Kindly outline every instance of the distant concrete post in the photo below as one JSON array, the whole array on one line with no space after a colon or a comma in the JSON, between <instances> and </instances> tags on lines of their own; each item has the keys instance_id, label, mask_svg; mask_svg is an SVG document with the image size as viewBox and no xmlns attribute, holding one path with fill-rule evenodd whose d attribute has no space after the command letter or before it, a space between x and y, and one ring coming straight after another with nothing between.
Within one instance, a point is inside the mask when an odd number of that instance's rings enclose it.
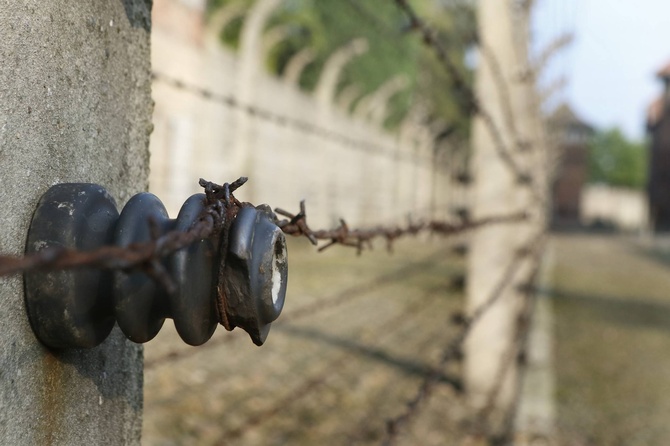
<instances>
[{"instance_id":1,"label":"distant concrete post","mask_svg":"<svg viewBox=\"0 0 670 446\"><path fill-rule=\"evenodd\" d=\"M361 106L357 107L353 115L363 119L370 119L372 124L381 127L386 119L388 112L388 103L392 97L403 90L409 85L409 81L405 75L397 75L388 80L371 93L369 101L362 101Z\"/></svg>"},{"instance_id":2,"label":"distant concrete post","mask_svg":"<svg viewBox=\"0 0 670 446\"><path fill-rule=\"evenodd\" d=\"M318 81L314 94L317 101L323 104L332 104L334 99L339 79L343 69L352 59L363 54L368 51L369 46L367 40L363 38L357 38L337 50L329 57L324 66Z\"/></svg>"},{"instance_id":3,"label":"distant concrete post","mask_svg":"<svg viewBox=\"0 0 670 446\"><path fill-rule=\"evenodd\" d=\"M246 104L253 104L258 80L262 72L264 56L263 39L264 27L274 11L282 5L282 0L256 0L247 14L241 33L239 55L240 66L237 78L237 95L240 102ZM249 149L252 139L252 118L245 111L241 110L236 113L236 120L234 152L231 164L237 168L240 176L252 176L254 172L254 156ZM245 197L254 202L256 190L255 184L252 180L245 188Z\"/></svg>"},{"instance_id":4,"label":"distant concrete post","mask_svg":"<svg viewBox=\"0 0 670 446\"><path fill-rule=\"evenodd\" d=\"M207 28L209 39L219 44L219 35L227 25L231 23L235 19L243 15L245 12L248 6L245 2L238 1L236 2L231 2L220 8L215 12L209 20Z\"/></svg>"},{"instance_id":5,"label":"distant concrete post","mask_svg":"<svg viewBox=\"0 0 670 446\"><path fill-rule=\"evenodd\" d=\"M355 84L351 84L344 87L338 96L337 105L344 111L348 113L350 111L351 107L355 100L359 98L361 94L361 87Z\"/></svg>"},{"instance_id":6,"label":"distant concrete post","mask_svg":"<svg viewBox=\"0 0 670 446\"><path fill-rule=\"evenodd\" d=\"M151 2L147 0L104 1L92 0L3 0L0 10L0 157L2 168L0 175L0 252L21 255L24 251L28 227L39 198L52 185L65 182L95 182L107 188L121 206L132 195L147 188L149 136L151 132L150 28L151 24ZM139 445L142 421L142 348L126 340L117 328L101 346L91 350L51 351L40 344L32 333L24 306L22 276L0 278L0 315L3 325L0 335L0 443L10 445Z\"/></svg>"},{"instance_id":7,"label":"distant concrete post","mask_svg":"<svg viewBox=\"0 0 670 446\"><path fill-rule=\"evenodd\" d=\"M315 58L315 53L311 48L307 47L302 49L290 58L285 67L282 77L288 84L298 85L302 74L307 65L309 65Z\"/></svg>"},{"instance_id":8,"label":"distant concrete post","mask_svg":"<svg viewBox=\"0 0 670 446\"><path fill-rule=\"evenodd\" d=\"M277 45L282 41L286 39L290 34L292 26L288 25L278 25L268 30L263 37L263 55L265 56Z\"/></svg>"},{"instance_id":9,"label":"distant concrete post","mask_svg":"<svg viewBox=\"0 0 670 446\"><path fill-rule=\"evenodd\" d=\"M474 120L472 162L474 177L472 208L473 218L522 211L529 213L528 221L511 225L496 225L484 227L473 233L468 268L468 311L472 313L496 296L496 300L472 328L465 350L465 382L470 404L476 411L485 410L490 433L501 433L511 427L514 434L549 435L553 421L550 364L546 357L538 357L538 351L548 348L551 329L546 304L539 300L536 307L532 307L523 288L536 287L537 279L534 274L539 258L519 257L520 253L540 246L529 246L546 232L549 183L547 139L534 75L529 69L530 21L532 2L479 0L478 15L481 59L476 78L476 92L491 121L495 124L509 156L516 164L518 172L513 172L498 153L495 133L480 115ZM526 354L528 372L524 383L524 372L517 360L521 351ZM530 332L525 332L521 316L535 318ZM515 426L510 426L503 422L508 415L513 415L517 415ZM519 175L528 174L530 182L520 181ZM529 350L523 341L528 335L531 341Z\"/></svg>"}]
</instances>

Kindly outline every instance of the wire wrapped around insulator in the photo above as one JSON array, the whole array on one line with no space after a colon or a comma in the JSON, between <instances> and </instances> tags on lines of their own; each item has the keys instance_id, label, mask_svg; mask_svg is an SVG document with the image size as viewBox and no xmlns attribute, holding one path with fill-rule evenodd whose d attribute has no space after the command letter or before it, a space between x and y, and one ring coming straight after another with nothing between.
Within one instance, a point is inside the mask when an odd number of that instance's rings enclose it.
<instances>
[{"instance_id":1,"label":"wire wrapped around insulator","mask_svg":"<svg viewBox=\"0 0 670 446\"><path fill-rule=\"evenodd\" d=\"M167 317L172 319L181 338L190 345L199 345L210 339L219 321L230 331L237 326L246 330L258 346L265 342L271 322L279 316L284 304L288 270L285 237L266 206L245 207L221 227L226 229L212 238L203 238L162 258L156 258L147 270L115 268L111 271L88 268L52 271L27 272L24 276L26 305L32 329L41 342L52 348L91 348L103 342L116 323L131 341L143 343L155 338ZM194 194L183 205L176 219L170 219L161 201L151 193L141 193L131 198L119 215L113 198L100 185L76 183L54 185L42 196L31 222L26 247L27 253L58 247L86 252L102 249L123 249L133 246L151 246L160 234L187 232L206 210L206 195ZM156 280L155 274L166 274L169 280ZM159 284L172 283L172 290Z\"/></svg>"},{"instance_id":2,"label":"wire wrapped around insulator","mask_svg":"<svg viewBox=\"0 0 670 446\"><path fill-rule=\"evenodd\" d=\"M173 318L176 329L182 339L190 345L201 345L211 337L218 321L215 300L212 292L217 261L217 249L209 239L203 239L162 259L162 266L169 274L177 288L170 293L145 273L117 271L113 273L112 284L114 311L118 325L127 337L134 342L143 343L153 339L161 328L166 318ZM131 198L122 211L115 228L113 244L123 248L131 244L150 241L152 228L165 232L176 230L186 231L196 220L205 207L205 194L192 195L183 205L176 219L169 219L167 212L161 201L154 194L142 193Z\"/></svg>"}]
</instances>

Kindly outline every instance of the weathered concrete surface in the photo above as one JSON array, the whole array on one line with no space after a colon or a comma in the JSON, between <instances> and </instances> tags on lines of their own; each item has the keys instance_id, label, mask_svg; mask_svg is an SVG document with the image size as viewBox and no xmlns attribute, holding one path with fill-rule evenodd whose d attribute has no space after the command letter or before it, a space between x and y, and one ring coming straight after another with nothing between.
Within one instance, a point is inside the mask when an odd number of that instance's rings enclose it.
<instances>
[{"instance_id":1,"label":"weathered concrete surface","mask_svg":"<svg viewBox=\"0 0 670 446\"><path fill-rule=\"evenodd\" d=\"M531 213L528 223L509 225L490 225L472 233L468 264L467 307L471 314L495 296L495 300L471 331L465 345L465 384L470 405L476 410L486 407L493 396L495 410L491 420L501 419L515 400L518 366L507 359L516 350L517 322L524 300L524 295L518 286L528 282L532 270L531 259L527 257L519 263L515 260L519 249L529 246L542 229L543 209L529 194L529 188L520 184L514 173L497 151L495 134L481 115L473 120L472 152L471 165L475 181L472 190L471 212L474 219L487 215L501 215L522 210ZM526 153L517 150L517 141L534 141L535 123L530 118L527 84L519 82L518 72L527 65L525 39L519 39L524 22L520 20L520 12L511 0L481 0L478 4L478 15L482 61L477 72L476 93L496 128L510 157L521 172L531 172L533 176L533 188L538 195L543 194L542 163L536 160L542 152L539 143ZM502 95L498 79L502 79L508 91L508 100ZM516 126L509 125L506 117L511 109ZM503 279L509 274L510 280Z\"/></svg>"},{"instance_id":2,"label":"weathered concrete surface","mask_svg":"<svg viewBox=\"0 0 670 446\"><path fill-rule=\"evenodd\" d=\"M147 188L151 103L149 39L151 0L49 0L0 0L0 253L23 253L29 220L41 194L51 185L62 182L93 182L104 185L121 205L133 194ZM125 340L117 330L103 345L90 351L51 352L41 346L32 334L24 308L22 277L0 278L0 317L3 321L0 336L0 443L16 445L60 444L67 445L138 444L140 439L142 399L142 349Z\"/></svg>"}]
</instances>

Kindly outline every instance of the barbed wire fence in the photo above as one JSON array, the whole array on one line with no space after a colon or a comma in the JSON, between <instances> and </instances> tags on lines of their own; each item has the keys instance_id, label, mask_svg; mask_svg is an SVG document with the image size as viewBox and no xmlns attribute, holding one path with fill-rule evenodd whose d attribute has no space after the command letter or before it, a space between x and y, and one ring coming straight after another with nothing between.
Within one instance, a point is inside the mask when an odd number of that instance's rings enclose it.
<instances>
[{"instance_id":1,"label":"barbed wire fence","mask_svg":"<svg viewBox=\"0 0 670 446\"><path fill-rule=\"evenodd\" d=\"M469 319L464 319L464 329L448 346L440 361L439 369L443 369L448 362L458 355L471 327L490 309L506 288L513 285L516 272L524 269L524 262L529 263L526 267L525 276L521 279L523 301L519 310L516 331L507 351L502 358L485 404L470 420L467 437L483 440L490 444L507 444L512 440L515 416L520 396L522 374L517 374L514 402L504 415L500 426L494 426L495 421L491 418L497 403L498 397L513 364L523 357L530 328L530 321L534 307L537 276L541 264L546 227L540 222L540 232L523 248L516 253L489 298L473 312ZM493 141L495 149L500 159L521 185L528 187L535 204L540 210L540 220L547 209L547 196L542 183L548 179L540 171L536 176L516 161L515 155L547 150L547 140L532 141L521 136L512 104L510 88L504 76L497 54L480 41L479 53L491 71L494 85L502 111L503 121L497 122L471 88L462 81L462 75L451 61L447 52L436 37L436 33L417 14L407 0L395 0L396 5L406 13L411 23L411 28L420 34L424 43L434 52L454 81L465 89L473 112L481 118ZM413 399L409 401L405 411L387 423L387 435L383 444L394 445L400 434L415 417L432 393L434 381L428 376ZM527 84L530 90L536 90L537 73L566 42L561 40L546 50L533 67L529 61L527 72L517 80ZM501 125L505 129L515 150L507 144L502 136ZM528 20L532 6L529 2L521 5Z\"/></svg>"},{"instance_id":2,"label":"barbed wire fence","mask_svg":"<svg viewBox=\"0 0 670 446\"><path fill-rule=\"evenodd\" d=\"M468 427L467 435L495 442L511 435L515 410L507 412L502 428L492 428L492 411L499 392L512 364L524 356L535 299L537 274L541 264L545 233L534 235L521 250L517 251L486 301L468 315L456 313L451 321L459 327L455 335L447 341L438 361L428 369L415 394L394 418L387 420L383 445L394 445L422 413L438 384L446 383L459 393L463 391L463 382L446 374L448 364L462 360L464 342L472 330L499 300L504 290L518 281L520 272L527 274L521 279L523 299L513 342L500 365L495 383L484 407L475 414ZM151 241L122 248L109 246L90 252L59 248L47 249L27 256L0 256L0 276L36 271L50 271L85 267L111 270L140 271L149 275L168 292L174 292L174 283L160 264L161 259L202 239L219 237L224 227L243 208L254 204L237 201L234 194L248 179L241 179L220 185L209 181L199 180L206 196L206 207L189 231L168 231L163 233L148 220L153 236ZM394 241L424 233L452 237L490 226L528 222L532 215L525 210L513 210L504 215L492 215L477 219L410 221L404 226L393 225L351 229L344 219L337 228L313 230L307 223L306 203L302 201L296 212L275 208L275 223L288 235L307 238L320 252L337 245L353 248L359 254L372 247L373 240L383 240L388 250L393 251ZM483 53L497 74L497 87L508 111L506 123L497 123L455 66L434 32L405 0L394 0L398 7L406 13L411 28L420 34L423 43L434 52L454 81L465 93L472 111L482 119L494 139L497 154L517 180L528 188L542 207L546 204L537 184L540 180L520 165L501 134L501 125L515 136L514 141L518 151L529 150L530 143L519 136L511 108L507 83L500 74L499 63L493 53L484 48ZM252 105L239 103L234 96L225 95L181 81L162 73L153 72L154 80L223 105L240 110L254 117L316 136L352 149L377 153L396 153L387 148ZM315 391L328 379L332 370L345 366L350 354L345 352L322 364L318 371L303 377L300 383L222 435L221 442L239 438L247 431L264 423L300 399ZM413 274L434 260L435 255L419 262L348 288L332 296L328 296L287 312L278 323L292 322L364 297L371 290ZM198 349L176 350L146 362L145 367L149 370L183 359L200 351L234 341L240 337L228 336L211 341ZM401 323L408 324L413 320L403 313L380 322L371 330L389 334ZM377 337L376 342L382 345L386 339Z\"/></svg>"},{"instance_id":3,"label":"barbed wire fence","mask_svg":"<svg viewBox=\"0 0 670 446\"><path fill-rule=\"evenodd\" d=\"M423 160L415 155L405 154L396 154L395 148L380 145L366 140L356 138L329 128L315 124L306 120L280 113L252 104L242 103L233 95L218 92L182 80L161 72L153 71L152 78L173 88L181 91L196 95L206 101L212 102L244 113L259 120L272 123L279 126L289 128L295 131L315 136L325 141L334 143L346 148L367 153L380 154L386 156L398 156L406 161L413 162L419 162Z\"/></svg>"},{"instance_id":4,"label":"barbed wire fence","mask_svg":"<svg viewBox=\"0 0 670 446\"><path fill-rule=\"evenodd\" d=\"M314 301L304 305L283 315L277 322L278 325L289 323L310 317L322 312L342 306L355 300L363 298L367 294L375 290L401 281L421 271L435 261L448 254L442 251L429 256L420 261L406 265L365 282L348 287L331 296L320 297ZM227 336L212 340L197 349L177 349L145 362L145 368L152 369L166 363L187 358L206 350L241 339L239 336Z\"/></svg>"},{"instance_id":5,"label":"barbed wire fence","mask_svg":"<svg viewBox=\"0 0 670 446\"><path fill-rule=\"evenodd\" d=\"M107 270L141 271L147 273L168 292L174 292L174 285L158 261L200 240L218 237L225 222L231 222L242 208L255 206L251 203L238 201L232 193L248 181L245 176L233 182L221 185L202 179L199 184L205 189L207 206L189 230L184 232L176 230L162 233L150 219L147 223L152 229L153 238L150 242L132 244L126 247L106 246L89 252L60 247L52 247L24 256L0 256L0 276L36 271L51 271L89 267ZM372 242L376 237L385 239L388 251L392 252L394 241L402 237L415 236L423 231L445 236L460 234L488 225L510 223L527 220L528 216L524 211L505 215L493 216L475 220L465 220L459 223L440 221L409 223L405 226L379 226L368 229L350 229L343 219L339 227L328 230L312 230L308 224L304 200L297 215L279 208L275 210L275 223L287 235L306 238L315 246L321 241L328 241L317 248L319 252L335 245L355 248L359 255L365 248L372 249ZM291 219L280 220L276 215L283 215Z\"/></svg>"}]
</instances>

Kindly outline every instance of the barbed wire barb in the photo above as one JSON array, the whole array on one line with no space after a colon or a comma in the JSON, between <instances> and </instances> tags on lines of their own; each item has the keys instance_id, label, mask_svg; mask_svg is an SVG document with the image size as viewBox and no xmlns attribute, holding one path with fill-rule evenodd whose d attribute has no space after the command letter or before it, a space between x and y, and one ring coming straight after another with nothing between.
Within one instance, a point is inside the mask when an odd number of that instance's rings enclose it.
<instances>
[{"instance_id":1,"label":"barbed wire barb","mask_svg":"<svg viewBox=\"0 0 670 446\"><path fill-rule=\"evenodd\" d=\"M530 190L534 199L540 203L544 202L541 195L537 191L535 180L531 174L523 169L513 155L503 137L500 129L489 111L484 107L472 88L466 81L464 76L450 58L447 51L437 38L437 34L414 10L407 0L395 0L396 5L406 14L410 22L409 29L417 31L421 34L423 43L432 49L438 59L451 77L455 87L465 94L472 113L478 115L493 139L493 145L499 157L519 184L527 186Z\"/></svg>"},{"instance_id":2,"label":"barbed wire barb","mask_svg":"<svg viewBox=\"0 0 670 446\"><path fill-rule=\"evenodd\" d=\"M432 372L426 376L414 397L407 403L404 411L397 416L387 421L386 437L381 444L385 446L391 446L395 444L402 430L416 418L425 404L432 394L440 374L449 362L459 359L462 355L462 347L473 328L503 295L503 291L508 288L516 276L526 258L531 257L539 260L539 255L544 235L540 234L532 239L527 248L518 250L513 257L487 300L483 303L468 317L461 319L461 330L448 344Z\"/></svg>"}]
</instances>

